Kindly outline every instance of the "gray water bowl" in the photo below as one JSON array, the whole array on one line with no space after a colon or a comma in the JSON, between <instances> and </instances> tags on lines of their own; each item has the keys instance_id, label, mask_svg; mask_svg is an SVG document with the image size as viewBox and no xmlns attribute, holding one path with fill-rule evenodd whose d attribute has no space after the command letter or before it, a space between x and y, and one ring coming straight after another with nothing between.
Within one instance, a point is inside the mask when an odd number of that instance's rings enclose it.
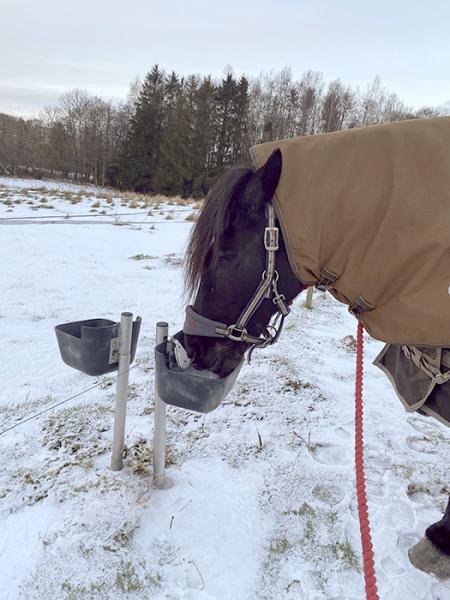
<instances>
[{"instance_id":1,"label":"gray water bowl","mask_svg":"<svg viewBox=\"0 0 450 600\"><path fill-rule=\"evenodd\" d=\"M155 347L155 356L156 384L159 397L167 404L202 413L206 413L215 409L229 393L233 387L244 361L242 360L228 377L221 378L209 371L197 370L191 366L183 370L171 361L167 349L167 341L164 342ZM184 335L181 331L174 335L184 346Z\"/></svg>"},{"instance_id":2,"label":"gray water bowl","mask_svg":"<svg viewBox=\"0 0 450 600\"><path fill-rule=\"evenodd\" d=\"M62 359L67 365L88 375L95 376L102 375L118 369L119 349L119 323L106 319L90 319L57 325L55 330ZM141 323L141 317L137 317L133 324L130 363L134 361Z\"/></svg>"}]
</instances>

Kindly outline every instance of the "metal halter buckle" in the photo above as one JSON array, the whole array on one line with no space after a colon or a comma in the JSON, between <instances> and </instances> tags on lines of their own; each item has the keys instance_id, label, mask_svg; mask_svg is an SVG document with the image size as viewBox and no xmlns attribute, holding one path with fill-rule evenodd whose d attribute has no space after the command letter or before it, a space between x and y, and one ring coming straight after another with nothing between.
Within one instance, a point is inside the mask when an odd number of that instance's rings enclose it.
<instances>
[{"instance_id":1,"label":"metal halter buckle","mask_svg":"<svg viewBox=\"0 0 450 600\"><path fill-rule=\"evenodd\" d=\"M277 305L278 305L281 303L285 304L286 298L284 294L280 294L276 292L276 295L273 297L272 302Z\"/></svg>"},{"instance_id":2,"label":"metal halter buckle","mask_svg":"<svg viewBox=\"0 0 450 600\"><path fill-rule=\"evenodd\" d=\"M247 332L245 328L240 329L235 325L233 325L227 328L226 337L234 341L243 342L245 337L247 336ZM238 332L238 334L237 335L233 332Z\"/></svg>"},{"instance_id":3,"label":"metal halter buckle","mask_svg":"<svg viewBox=\"0 0 450 600\"><path fill-rule=\"evenodd\" d=\"M265 228L264 237L264 243L266 251L277 251L279 248L279 231L278 227L271 227L269 226Z\"/></svg>"}]
</instances>

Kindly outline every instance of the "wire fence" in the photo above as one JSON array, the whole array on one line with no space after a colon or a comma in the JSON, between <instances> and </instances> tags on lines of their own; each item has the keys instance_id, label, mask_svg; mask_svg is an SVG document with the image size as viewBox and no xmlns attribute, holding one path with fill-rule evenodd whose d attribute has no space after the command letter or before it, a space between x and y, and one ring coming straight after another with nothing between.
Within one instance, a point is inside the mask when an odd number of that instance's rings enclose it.
<instances>
[{"instance_id":1,"label":"wire fence","mask_svg":"<svg viewBox=\"0 0 450 600\"><path fill-rule=\"evenodd\" d=\"M0 217L0 224L27 224L31 223L40 224L62 224L83 223L78 219L92 219L89 221L83 221L86 223L125 225L132 224L140 224L183 223L189 223L193 219L186 218L182 220L175 219L170 216L160 220L128 221L122 221L120 217L129 216L141 216L152 217L156 216L152 212L144 211L130 213L118 213L74 214L49 215L29 216L20 216ZM189 214L195 214L196 208L175 208L172 210L166 211L169 216L172 213L182 213L189 212Z\"/></svg>"},{"instance_id":2,"label":"wire fence","mask_svg":"<svg viewBox=\"0 0 450 600\"><path fill-rule=\"evenodd\" d=\"M49 224L66 225L104 225L127 226L137 225L170 224L183 224L187 225L192 223L192 220L175 220L173 219L157 221L80 221L72 220L68 221L60 220L53 220L33 222L23 222L19 219L4 224L0 218L0 225L8 226L9 225L45 225Z\"/></svg>"},{"instance_id":3,"label":"wire fence","mask_svg":"<svg viewBox=\"0 0 450 600\"><path fill-rule=\"evenodd\" d=\"M6 428L0 431L0 436L24 424L25 423L35 419L44 414L76 398L81 396L94 389L103 385L105 381L101 381L95 384L84 390L75 394L68 398L60 401L34 414L22 419L13 425ZM119 373L114 377L113 382L116 382L119 376L126 373L139 366L143 364L143 361L138 361L126 370Z\"/></svg>"},{"instance_id":4,"label":"wire fence","mask_svg":"<svg viewBox=\"0 0 450 600\"><path fill-rule=\"evenodd\" d=\"M115 218L125 216L140 216L142 215L151 216L155 213L147 211L140 211L138 212L110 213L93 213L87 214L65 213L61 215L55 215L51 218L69 219L74 218L81 218L110 217ZM0 217L0 221L17 220L33 220L48 219L49 215L36 215L32 216L20 216ZM167 212L188 212L192 212L199 209L197 209L186 207L182 207L178 208L170 208Z\"/></svg>"}]
</instances>

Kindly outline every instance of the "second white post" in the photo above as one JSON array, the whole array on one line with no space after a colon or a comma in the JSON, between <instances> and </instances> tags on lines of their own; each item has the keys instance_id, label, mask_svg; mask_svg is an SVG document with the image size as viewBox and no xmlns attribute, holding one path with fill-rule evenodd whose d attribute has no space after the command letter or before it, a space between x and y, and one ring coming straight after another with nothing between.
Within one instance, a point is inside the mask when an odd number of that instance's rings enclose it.
<instances>
[{"instance_id":1,"label":"second white post","mask_svg":"<svg viewBox=\"0 0 450 600\"><path fill-rule=\"evenodd\" d=\"M111 468L114 471L121 470L123 465L123 455L125 435L126 411L128 388L130 359L132 336L133 317L132 313L127 312L123 312L121 316L119 335L119 355L118 372L115 414Z\"/></svg>"},{"instance_id":2,"label":"second white post","mask_svg":"<svg viewBox=\"0 0 450 600\"><path fill-rule=\"evenodd\" d=\"M165 488L165 465L166 443L166 405L159 397L155 378L155 394L154 417L153 452L153 482L156 488ZM156 346L167 340L168 334L168 323L159 321L156 325Z\"/></svg>"}]
</instances>

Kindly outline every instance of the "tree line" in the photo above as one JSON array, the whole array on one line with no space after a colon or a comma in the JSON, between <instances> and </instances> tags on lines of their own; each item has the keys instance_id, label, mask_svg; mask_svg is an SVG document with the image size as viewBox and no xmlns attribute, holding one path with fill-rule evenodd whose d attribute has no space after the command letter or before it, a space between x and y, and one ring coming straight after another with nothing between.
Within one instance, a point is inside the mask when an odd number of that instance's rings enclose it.
<instances>
[{"instance_id":1,"label":"tree line","mask_svg":"<svg viewBox=\"0 0 450 600\"><path fill-rule=\"evenodd\" d=\"M114 103L79 89L66 92L55 107L48 107L35 119L24 119L0 113L0 173L15 176L56 177L144 192L199 197L204 195L213 181L228 167L238 164L249 164L248 147L258 142L313 134L406 119L438 116L438 111L430 106L415 111L403 103L395 93L388 93L377 77L365 91L355 90L338 80L326 84L321 73L308 71L295 81L289 68L251 78L244 76L236 77L230 68L221 79L201 75L180 76L174 72L168 73L155 64L142 81L132 82L127 99L121 103Z\"/></svg>"}]
</instances>

